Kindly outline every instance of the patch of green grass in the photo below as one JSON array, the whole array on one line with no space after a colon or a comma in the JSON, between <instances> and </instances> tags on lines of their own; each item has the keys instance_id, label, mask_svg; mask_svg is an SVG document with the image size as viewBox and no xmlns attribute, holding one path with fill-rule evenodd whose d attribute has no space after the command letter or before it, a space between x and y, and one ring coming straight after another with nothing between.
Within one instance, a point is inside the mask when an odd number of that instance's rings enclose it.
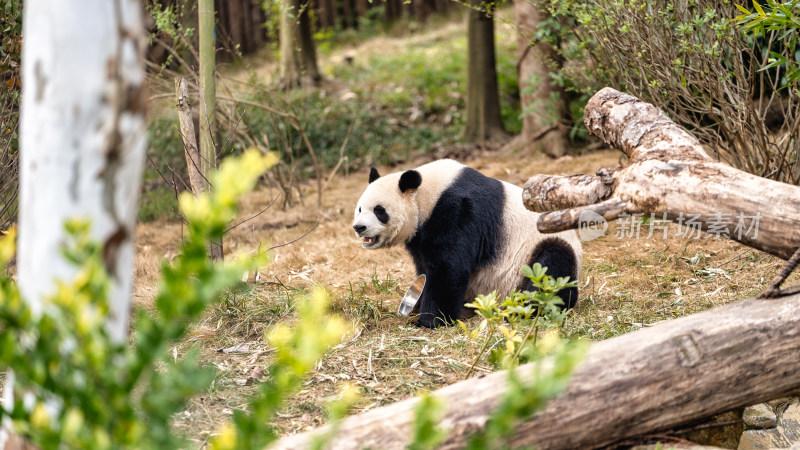
<instances>
[{"instance_id":1,"label":"patch of green grass","mask_svg":"<svg viewBox=\"0 0 800 450\"><path fill-rule=\"evenodd\" d=\"M358 61L351 65L339 65L333 68L333 77L351 82L356 93L361 97L373 100L400 115L410 116L409 109L420 109L427 120L440 118L448 125L443 130L445 138L453 139L460 133L465 121L467 62L466 31L454 35L449 35L445 38L421 40L399 52L389 52L372 56L365 61ZM516 74L515 40L507 36L500 35L497 41L497 61L498 81L501 100L501 112L506 128L512 132L520 132L521 126L518 86ZM424 123L414 127L426 127Z\"/></svg>"},{"instance_id":2,"label":"patch of green grass","mask_svg":"<svg viewBox=\"0 0 800 450\"><path fill-rule=\"evenodd\" d=\"M588 264L584 263L582 267L585 267L587 271L595 271L603 273L612 273L618 270L616 265L612 263L612 264L603 263L595 264Z\"/></svg>"},{"instance_id":3,"label":"patch of green grass","mask_svg":"<svg viewBox=\"0 0 800 450\"><path fill-rule=\"evenodd\" d=\"M148 125L148 154L156 164L156 168L149 160L146 165L144 182L161 180L160 172L169 178L173 170L179 175L184 176L187 171L185 159L183 152L184 148L176 116L172 114L151 119Z\"/></svg>"},{"instance_id":4,"label":"patch of green grass","mask_svg":"<svg viewBox=\"0 0 800 450\"><path fill-rule=\"evenodd\" d=\"M435 143L453 141L457 132L435 123L412 124L408 120L408 112L398 105L403 100L395 99L388 103L375 101L360 96L347 100L341 100L339 93L328 94L322 91L294 91L287 94L284 103L286 109L292 111L299 117L303 128L322 166L328 171L338 164L342 144L346 141L344 171L367 165L393 165L424 153ZM246 108L243 121L246 126L268 136L274 150L278 151L282 160L298 167L300 177L312 177L313 171L310 156L299 132L293 128L289 122L257 108ZM275 104L275 94L270 91L263 91L252 96L254 101L268 104Z\"/></svg>"},{"instance_id":5,"label":"patch of green grass","mask_svg":"<svg viewBox=\"0 0 800 450\"><path fill-rule=\"evenodd\" d=\"M186 165L183 153L183 145L176 117L158 117L149 121L148 128L148 159L145 165L144 178L145 190L141 193L138 214L138 221L144 222L177 217L177 201L174 191L163 178L171 179L174 170L176 179L181 177L188 178ZM182 186L182 181L177 181L178 186Z\"/></svg>"},{"instance_id":6,"label":"patch of green grass","mask_svg":"<svg viewBox=\"0 0 800 450\"><path fill-rule=\"evenodd\" d=\"M375 272L369 282L363 281L349 284L349 291L332 304L332 311L340 311L344 317L356 320L369 329L378 327L383 317L393 314L389 305L385 304L385 300L396 297L395 287L399 284L388 273L385 280L380 279Z\"/></svg>"},{"instance_id":7,"label":"patch of green grass","mask_svg":"<svg viewBox=\"0 0 800 450\"><path fill-rule=\"evenodd\" d=\"M259 284L245 283L227 290L221 297L205 320L219 331L220 345L228 345L235 341L260 339L264 331L278 322L286 319L294 313L295 298L308 294L304 289L293 287L288 287L282 283L276 282L260 283Z\"/></svg>"},{"instance_id":8,"label":"patch of green grass","mask_svg":"<svg viewBox=\"0 0 800 450\"><path fill-rule=\"evenodd\" d=\"M138 212L138 220L141 222L148 222L161 219L173 219L177 217L178 211L178 206L174 191L166 185L141 193Z\"/></svg>"}]
</instances>

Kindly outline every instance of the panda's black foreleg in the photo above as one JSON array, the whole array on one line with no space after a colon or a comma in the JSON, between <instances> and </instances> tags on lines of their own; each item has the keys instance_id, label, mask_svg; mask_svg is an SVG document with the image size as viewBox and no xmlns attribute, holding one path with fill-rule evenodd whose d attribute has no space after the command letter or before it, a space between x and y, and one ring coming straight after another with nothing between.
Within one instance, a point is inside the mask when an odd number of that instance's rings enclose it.
<instances>
[{"instance_id":1,"label":"panda's black foreleg","mask_svg":"<svg viewBox=\"0 0 800 450\"><path fill-rule=\"evenodd\" d=\"M427 279L420 302L419 315L416 325L432 328L452 324L458 318L463 307L466 290L469 280L469 272L465 270L459 270L453 267L444 267L440 266L426 274Z\"/></svg>"},{"instance_id":2,"label":"panda's black foreleg","mask_svg":"<svg viewBox=\"0 0 800 450\"><path fill-rule=\"evenodd\" d=\"M533 252L531 265L536 262L540 263L543 267L547 267L547 275L555 278L562 277L569 277L571 281L575 280L578 269L577 266L578 262L575 253L569 245L563 240L559 238L550 238L542 241ZM571 287L559 291L557 295L561 298L564 303L561 309L570 309L574 308L578 301L578 287ZM537 290L527 279L525 289L530 290Z\"/></svg>"}]
</instances>

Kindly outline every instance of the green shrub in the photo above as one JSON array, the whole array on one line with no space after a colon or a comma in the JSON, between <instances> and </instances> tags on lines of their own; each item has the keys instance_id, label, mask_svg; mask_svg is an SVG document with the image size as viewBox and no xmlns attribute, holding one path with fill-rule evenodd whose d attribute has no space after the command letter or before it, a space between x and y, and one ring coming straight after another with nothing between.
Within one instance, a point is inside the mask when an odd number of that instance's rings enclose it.
<instances>
[{"instance_id":1,"label":"green shrub","mask_svg":"<svg viewBox=\"0 0 800 450\"><path fill-rule=\"evenodd\" d=\"M785 70L784 87L789 87L799 94L798 87L800 80L800 56L796 53L798 42L798 30L800 30L800 17L796 12L799 5L796 0L791 0L781 3L771 0L766 0L766 11L757 1L753 0L754 11L752 12L738 4L736 6L743 14L736 17L737 23L753 34L756 39L762 39L776 32L781 32L778 42L779 50L769 52L769 63L764 69L782 68Z\"/></svg>"},{"instance_id":2,"label":"green shrub","mask_svg":"<svg viewBox=\"0 0 800 450\"><path fill-rule=\"evenodd\" d=\"M141 193L137 219L141 222L149 222L161 219L177 218L178 210L178 204L175 192L172 188L165 186L159 186L155 188Z\"/></svg>"},{"instance_id":3,"label":"green shrub","mask_svg":"<svg viewBox=\"0 0 800 450\"><path fill-rule=\"evenodd\" d=\"M534 291L514 291L501 301L497 298L496 292L486 295L479 295L473 302L464 305L473 309L483 320L471 330L460 320L459 325L471 340L477 340L485 334L483 343L472 367L482 358L486 351L491 348L488 361L498 368L509 369L538 358L537 342L540 329L547 329L559 326L564 320L569 311L563 311L560 307L564 303L557 294L560 290L577 285L577 281L571 281L566 277L554 278L546 275L547 269L537 263L532 266L522 266L522 272L538 290Z\"/></svg>"}]
</instances>

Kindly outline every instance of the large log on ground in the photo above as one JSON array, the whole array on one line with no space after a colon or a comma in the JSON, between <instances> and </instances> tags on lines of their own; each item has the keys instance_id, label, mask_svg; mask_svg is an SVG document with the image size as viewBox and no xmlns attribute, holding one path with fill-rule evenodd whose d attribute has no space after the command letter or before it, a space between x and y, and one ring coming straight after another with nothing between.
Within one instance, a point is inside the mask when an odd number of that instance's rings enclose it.
<instances>
[{"instance_id":1,"label":"large log on ground","mask_svg":"<svg viewBox=\"0 0 800 450\"><path fill-rule=\"evenodd\" d=\"M670 428L731 409L779 397L800 388L800 312L800 294L776 300L750 300L727 305L593 344L563 394L549 403L545 410L519 425L510 440L511 447L535 445L538 449L568 449L600 447L616 441ZM448 436L440 448L463 448L469 435L481 429L503 395L507 372L497 372L449 386L434 392L447 404L447 413L439 425L448 430ZM348 418L343 422L336 438L328 448L339 449L381 448L394 449L404 448L411 434L416 399L411 399ZM322 429L282 439L273 447L280 449L306 449L314 437L328 430ZM532 368L529 364L516 369L529 380Z\"/></svg>"},{"instance_id":2,"label":"large log on ground","mask_svg":"<svg viewBox=\"0 0 800 450\"><path fill-rule=\"evenodd\" d=\"M698 215L694 219L703 230L721 231L725 224L724 236L787 260L800 246L800 187L766 179L734 168L711 158L694 137L673 122L657 108L634 97L606 87L591 98L585 109L585 124L590 131L628 156L629 162L624 168L603 169L596 175L553 176L545 175L534 176L525 185L523 199L527 207L542 214L537 225L541 232L555 232L579 227L582 218L596 216L583 214L589 210L610 221L624 214L640 214L673 220L687 218L689 214ZM736 229L741 224L748 228L755 223L755 230Z\"/></svg>"}]
</instances>

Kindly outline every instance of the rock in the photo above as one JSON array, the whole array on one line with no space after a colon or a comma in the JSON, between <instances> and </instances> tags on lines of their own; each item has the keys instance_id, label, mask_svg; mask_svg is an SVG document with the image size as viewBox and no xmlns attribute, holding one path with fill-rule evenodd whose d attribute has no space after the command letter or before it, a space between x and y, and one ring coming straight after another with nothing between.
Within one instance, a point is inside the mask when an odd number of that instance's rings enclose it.
<instances>
[{"instance_id":1,"label":"rock","mask_svg":"<svg viewBox=\"0 0 800 450\"><path fill-rule=\"evenodd\" d=\"M771 429L758 429L748 430L743 433L739 443L738 450L756 450L777 448L782 449L793 447L800 442L800 403L792 401L778 419L776 427Z\"/></svg>"},{"instance_id":2,"label":"rock","mask_svg":"<svg viewBox=\"0 0 800 450\"><path fill-rule=\"evenodd\" d=\"M800 403L796 402L790 404L788 408L783 413L779 421L779 427L790 444L800 443Z\"/></svg>"},{"instance_id":3,"label":"rock","mask_svg":"<svg viewBox=\"0 0 800 450\"><path fill-rule=\"evenodd\" d=\"M744 409L743 419L747 428L764 429L775 428L777 425L777 417L772 407L767 402L755 405L749 406Z\"/></svg>"},{"instance_id":4,"label":"rock","mask_svg":"<svg viewBox=\"0 0 800 450\"><path fill-rule=\"evenodd\" d=\"M776 399L767 402L773 409L779 417L786 409L790 404L798 401L798 397L784 397Z\"/></svg>"},{"instance_id":5,"label":"rock","mask_svg":"<svg viewBox=\"0 0 800 450\"><path fill-rule=\"evenodd\" d=\"M771 428L773 429L762 430L760 429L746 430L742 435L739 443L738 450L759 450L775 448L787 448L791 443L784 440L783 437L777 428Z\"/></svg>"}]
</instances>

